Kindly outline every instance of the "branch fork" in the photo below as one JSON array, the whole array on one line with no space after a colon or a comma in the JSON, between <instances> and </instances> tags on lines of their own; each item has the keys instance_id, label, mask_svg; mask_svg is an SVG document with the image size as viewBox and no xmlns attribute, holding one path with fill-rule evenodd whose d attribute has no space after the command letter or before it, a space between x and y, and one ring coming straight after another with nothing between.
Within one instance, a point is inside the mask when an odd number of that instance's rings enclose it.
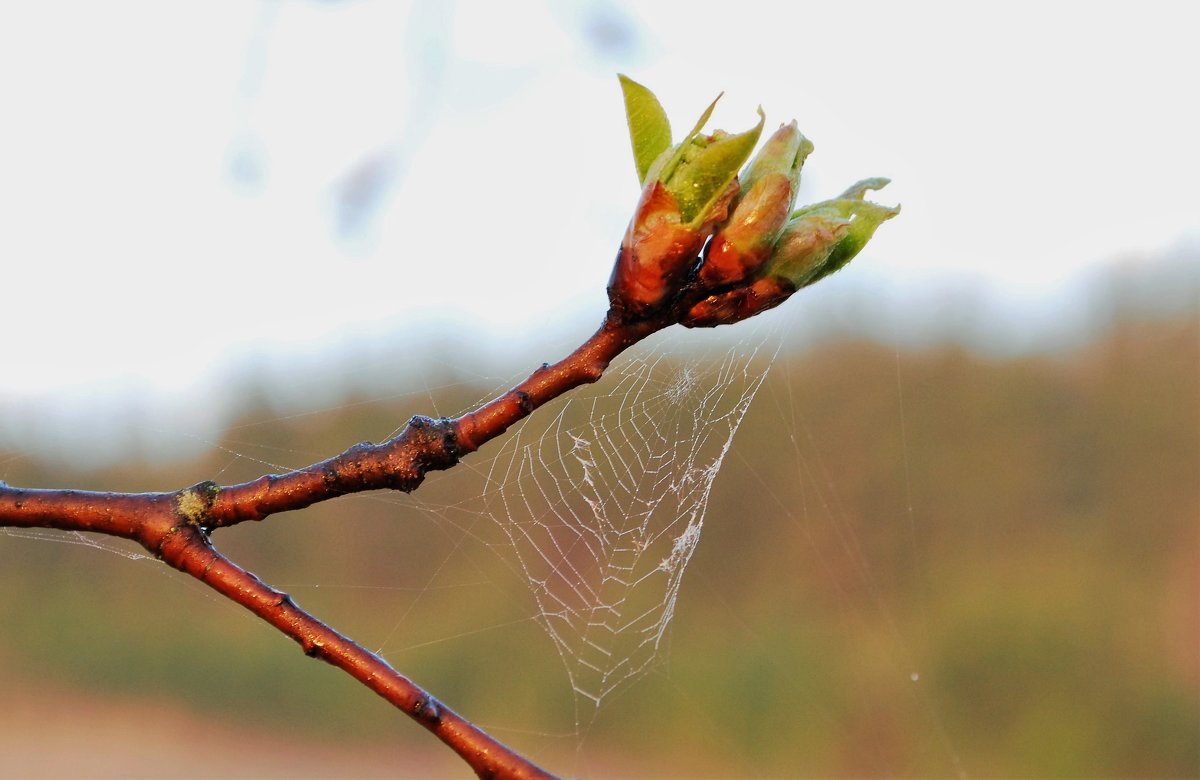
<instances>
[{"instance_id":1,"label":"branch fork","mask_svg":"<svg viewBox=\"0 0 1200 780\"><path fill-rule=\"evenodd\" d=\"M208 480L174 492L137 494L15 488L0 481L0 526L49 528L99 533L134 540L168 565L195 578L254 613L299 644L304 653L342 669L436 735L483 778L545 778L553 776L462 718L377 656L300 608L287 594L274 589L218 552L210 537L219 529L306 507L335 497L376 489L414 491L431 471L448 469L551 400L579 386L599 380L616 356L653 333L669 326L706 327L735 323L778 305L796 291L838 270L860 251L881 223L899 212L864 200L865 192L883 187L887 179L864 179L836 198L792 211L801 168L813 146L792 123L780 127L751 161L765 119L744 133L702 133L716 100L678 144L672 145L670 125L655 95L623 75L621 81L641 195L620 247L608 287L610 308L600 328L571 354L555 364L543 364L518 386L457 419L414 416L399 435L382 443L360 442L335 457L289 472L224 487Z\"/></svg>"}]
</instances>

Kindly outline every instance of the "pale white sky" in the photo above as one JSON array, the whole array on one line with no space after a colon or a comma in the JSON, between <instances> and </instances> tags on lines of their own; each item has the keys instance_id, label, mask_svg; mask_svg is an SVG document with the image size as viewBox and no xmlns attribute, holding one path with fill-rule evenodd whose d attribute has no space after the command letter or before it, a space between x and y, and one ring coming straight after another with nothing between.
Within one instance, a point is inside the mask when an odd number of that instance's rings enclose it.
<instances>
[{"instance_id":1,"label":"pale white sky","mask_svg":"<svg viewBox=\"0 0 1200 780\"><path fill-rule=\"evenodd\" d=\"M371 343L408 328L478 328L493 345L544 338L544 328L598 320L614 250L637 193L615 73L624 71L656 90L680 130L720 91L727 93L713 124L735 130L751 125L760 102L771 126L794 117L817 146L806 167L801 201L827 198L861 177L886 174L894 181L877 199L904 207L849 270L830 282L929 309L929 290L948 280L1004 304L1017 317L1066 309L1081 274L1101 263L1200 243L1197 3L1014 3L647 3L479 2L204 2L8 3L0 8L0 327L5 343L0 380L0 437L17 430L30 402L131 396L175 408L206 396L231 365L318 358L343 344Z\"/></svg>"}]
</instances>

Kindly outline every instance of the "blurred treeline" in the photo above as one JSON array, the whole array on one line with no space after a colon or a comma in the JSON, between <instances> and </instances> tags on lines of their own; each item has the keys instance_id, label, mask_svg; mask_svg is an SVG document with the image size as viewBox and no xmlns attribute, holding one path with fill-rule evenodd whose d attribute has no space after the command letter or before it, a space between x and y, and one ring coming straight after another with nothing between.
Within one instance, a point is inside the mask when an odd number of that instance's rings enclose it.
<instances>
[{"instance_id":1,"label":"blurred treeline","mask_svg":"<svg viewBox=\"0 0 1200 780\"><path fill-rule=\"evenodd\" d=\"M1193 308L1169 317L1120 315L1093 342L1069 354L997 359L945 345L907 352L865 341L841 341L776 361L717 478L701 543L684 580L669 646L654 672L609 701L596 718L577 709L554 648L534 619L533 599L478 504L487 449L453 472L435 476L414 496L362 496L218 533L217 546L338 628L376 650L454 707L555 770L582 775L767 776L825 775L1196 776L1200 771L1200 328ZM270 629L160 565L79 546L0 535L0 707L20 718L16 692L78 690L81 695L174 700L204 719L292 734L299 742L392 746L397 757L429 747L429 737L341 674L310 661ZM412 414L461 409L493 388L458 385L434 398L426 393L387 400L352 399L324 413L277 418L262 409L249 412L203 460L161 468L146 462L78 475L19 455L0 456L0 476L15 485L168 490L209 478L229 482L328 456L361 439L385 437ZM132 728L116 753L165 738L151 721Z\"/></svg>"}]
</instances>

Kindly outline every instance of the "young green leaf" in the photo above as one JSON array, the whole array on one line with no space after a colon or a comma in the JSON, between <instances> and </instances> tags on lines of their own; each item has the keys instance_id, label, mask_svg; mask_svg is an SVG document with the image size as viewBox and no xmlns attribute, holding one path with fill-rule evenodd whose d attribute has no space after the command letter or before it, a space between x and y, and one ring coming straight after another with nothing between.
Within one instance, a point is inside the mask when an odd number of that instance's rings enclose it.
<instances>
[{"instance_id":1,"label":"young green leaf","mask_svg":"<svg viewBox=\"0 0 1200 780\"><path fill-rule=\"evenodd\" d=\"M899 214L899 207L889 207L851 197L821 202L796 212L785 228L765 272L788 280L798 289L813 284L845 266L867 243L881 223ZM847 193L860 196L869 187L858 190L853 187Z\"/></svg>"},{"instance_id":2,"label":"young green leaf","mask_svg":"<svg viewBox=\"0 0 1200 780\"><path fill-rule=\"evenodd\" d=\"M650 166L671 144L671 133L669 121L659 101L649 89L620 73L619 78L624 98L628 124L639 184L643 184Z\"/></svg>"},{"instance_id":3,"label":"young green leaf","mask_svg":"<svg viewBox=\"0 0 1200 780\"><path fill-rule=\"evenodd\" d=\"M844 267L863 248L883 222L897 215L900 211L900 207L888 207L863 200L848 199L836 201L851 218L847 233L835 246L823 266L806 284L812 284Z\"/></svg>"},{"instance_id":4,"label":"young green leaf","mask_svg":"<svg viewBox=\"0 0 1200 780\"><path fill-rule=\"evenodd\" d=\"M884 177L874 177L858 181L836 198L841 199L864 200L867 191L875 190L879 190L886 186L891 180Z\"/></svg>"},{"instance_id":5,"label":"young green leaf","mask_svg":"<svg viewBox=\"0 0 1200 780\"><path fill-rule=\"evenodd\" d=\"M791 216L793 220L808 213L835 208L840 201L863 201L867 192L880 190L890 183L890 179L885 177L875 177L857 181L836 198L808 205L794 211ZM841 213L846 210L844 205L837 210Z\"/></svg>"},{"instance_id":6,"label":"young green leaf","mask_svg":"<svg viewBox=\"0 0 1200 780\"><path fill-rule=\"evenodd\" d=\"M683 220L688 223L706 219L709 208L724 192L749 157L758 141L766 117L759 108L760 122L748 131L736 134L716 134L706 145L693 147L667 183L667 187L678 200Z\"/></svg>"},{"instance_id":7,"label":"young green leaf","mask_svg":"<svg viewBox=\"0 0 1200 780\"><path fill-rule=\"evenodd\" d=\"M691 130L672 150L670 155L664 155L656 167L655 176L665 183L670 179L679 163L683 160L684 156L693 146L693 142L699 135L710 117L723 94L722 91L709 105Z\"/></svg>"}]
</instances>

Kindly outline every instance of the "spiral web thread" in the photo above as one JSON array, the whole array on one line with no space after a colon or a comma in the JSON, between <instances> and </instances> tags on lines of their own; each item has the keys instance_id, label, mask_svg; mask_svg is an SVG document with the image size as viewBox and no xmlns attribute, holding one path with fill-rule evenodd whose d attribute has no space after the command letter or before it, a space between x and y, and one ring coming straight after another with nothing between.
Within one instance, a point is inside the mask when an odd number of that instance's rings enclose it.
<instances>
[{"instance_id":1,"label":"spiral web thread","mask_svg":"<svg viewBox=\"0 0 1200 780\"><path fill-rule=\"evenodd\" d=\"M680 363L659 351L629 360L620 370L616 386L599 387L591 397L573 397L539 427L526 426L508 439L488 473L488 511L504 532L536 601L539 619L562 660L575 695L578 720L589 722L607 697L652 668L665 641L686 568L699 541L711 488L736 432L766 374L770 360L758 361L763 344L734 346L722 359Z\"/></svg>"}]
</instances>

